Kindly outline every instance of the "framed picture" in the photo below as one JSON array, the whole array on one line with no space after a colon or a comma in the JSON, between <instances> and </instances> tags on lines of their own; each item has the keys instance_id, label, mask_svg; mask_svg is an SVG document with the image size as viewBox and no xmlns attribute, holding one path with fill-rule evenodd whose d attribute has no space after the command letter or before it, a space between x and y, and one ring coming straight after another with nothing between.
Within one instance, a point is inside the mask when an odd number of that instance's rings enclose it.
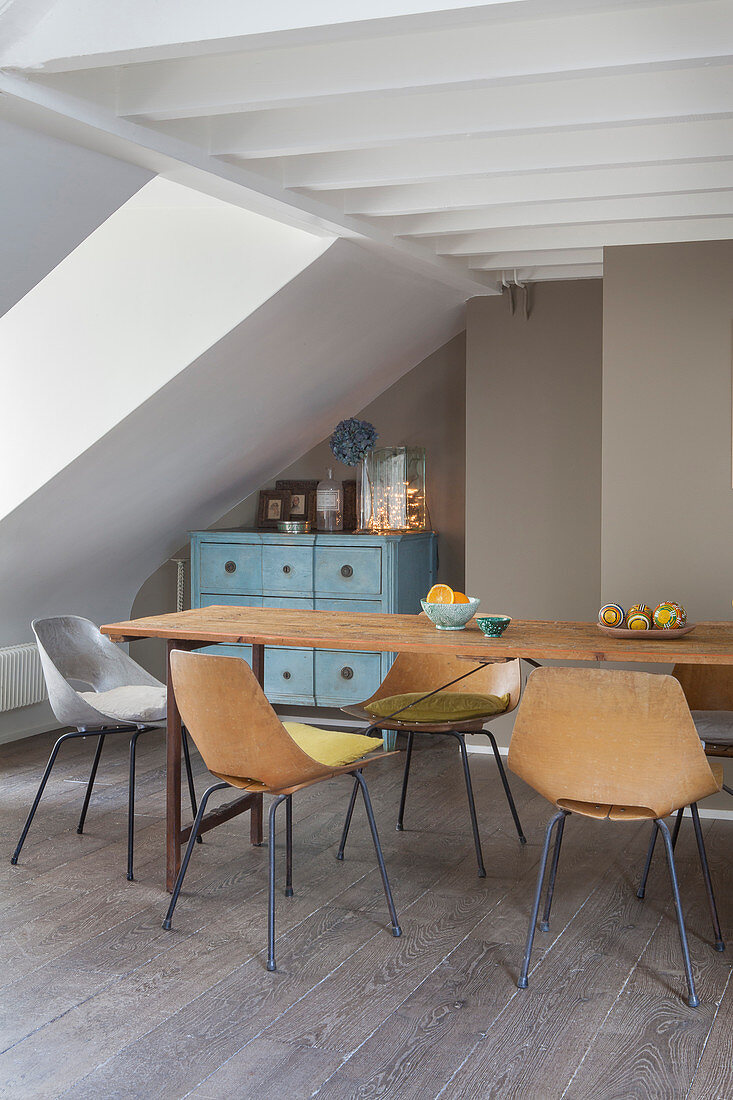
<instances>
[{"instance_id":1,"label":"framed picture","mask_svg":"<svg viewBox=\"0 0 733 1100\"><path fill-rule=\"evenodd\" d=\"M316 517L316 493L318 481L314 480L276 480L276 489L289 492L290 496L290 512L288 518L294 520L302 520L309 521L314 529Z\"/></svg>"},{"instance_id":2,"label":"framed picture","mask_svg":"<svg viewBox=\"0 0 733 1100\"><path fill-rule=\"evenodd\" d=\"M258 522L258 527L262 529L277 529L278 521L290 519L291 495L289 491L265 489L259 491Z\"/></svg>"}]
</instances>

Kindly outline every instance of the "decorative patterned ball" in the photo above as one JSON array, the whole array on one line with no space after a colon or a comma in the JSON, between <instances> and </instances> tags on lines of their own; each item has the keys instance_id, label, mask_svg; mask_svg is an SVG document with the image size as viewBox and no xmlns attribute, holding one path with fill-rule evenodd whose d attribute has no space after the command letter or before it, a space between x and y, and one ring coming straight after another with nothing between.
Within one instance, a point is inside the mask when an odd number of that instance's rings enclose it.
<instances>
[{"instance_id":1,"label":"decorative patterned ball","mask_svg":"<svg viewBox=\"0 0 733 1100\"><path fill-rule=\"evenodd\" d=\"M652 608L644 603L640 603L631 606L627 613L627 623L633 614L641 614L647 616L651 622L653 615Z\"/></svg>"},{"instance_id":2,"label":"decorative patterned ball","mask_svg":"<svg viewBox=\"0 0 733 1100\"><path fill-rule=\"evenodd\" d=\"M686 615L683 609L677 604L673 602L663 602L656 607L653 614L654 625L659 629L673 629L685 625Z\"/></svg>"},{"instance_id":3,"label":"decorative patterned ball","mask_svg":"<svg viewBox=\"0 0 733 1100\"><path fill-rule=\"evenodd\" d=\"M631 609L627 614L626 624L628 629L635 630L648 630L652 629L652 620L651 615L638 610L634 611Z\"/></svg>"},{"instance_id":4,"label":"decorative patterned ball","mask_svg":"<svg viewBox=\"0 0 733 1100\"><path fill-rule=\"evenodd\" d=\"M603 625L611 627L619 627L623 625L625 614L624 609L618 604L606 604L599 610L598 621Z\"/></svg>"}]
</instances>

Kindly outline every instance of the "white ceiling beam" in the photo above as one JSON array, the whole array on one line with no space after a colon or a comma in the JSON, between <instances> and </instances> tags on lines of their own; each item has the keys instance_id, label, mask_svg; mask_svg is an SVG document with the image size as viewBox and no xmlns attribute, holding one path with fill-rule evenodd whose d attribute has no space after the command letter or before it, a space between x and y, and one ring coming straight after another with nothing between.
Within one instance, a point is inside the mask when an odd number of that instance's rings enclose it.
<instances>
[{"instance_id":1,"label":"white ceiling beam","mask_svg":"<svg viewBox=\"0 0 733 1100\"><path fill-rule=\"evenodd\" d=\"M500 271L511 271L515 268L573 266L597 265L603 263L603 250L599 248L582 249L520 250L509 252L497 252L485 255L479 260L474 260L470 265L472 269Z\"/></svg>"},{"instance_id":2,"label":"white ceiling beam","mask_svg":"<svg viewBox=\"0 0 733 1100\"><path fill-rule=\"evenodd\" d=\"M156 0L128 0L122 5L99 4L99 0L33 0L54 10L41 26L28 25L22 42L0 55L1 64L33 71L57 73L71 70L191 56L206 53L269 48L274 44L287 45L317 41L337 41L347 36L392 33L490 18L506 18L508 12L520 17L538 11L563 10L579 5L562 0L349 0L347 5L341 0L279 0L265 4L243 3L239 0ZM27 6L29 0L18 0L18 6Z\"/></svg>"},{"instance_id":3,"label":"white ceiling beam","mask_svg":"<svg viewBox=\"0 0 733 1100\"><path fill-rule=\"evenodd\" d=\"M36 83L0 71L0 104L17 103L19 112L41 128L45 126L65 138L147 167L190 186L263 214L312 231L354 239L376 249L389 251L396 261L437 280L458 288L468 296L496 293L495 283L489 278L471 274L463 262L439 259L430 248L416 242L397 242L385 228L377 229L368 222L344 215L309 196L295 196L286 192L276 182L206 154L201 150L126 120L119 119L91 104L52 92Z\"/></svg>"},{"instance_id":4,"label":"white ceiling beam","mask_svg":"<svg viewBox=\"0 0 733 1100\"><path fill-rule=\"evenodd\" d=\"M514 281L515 275L518 282L529 282L597 278L603 278L603 263L596 264L557 266L540 266L518 267L513 266L505 271L501 269L496 272L500 275L505 274L508 280ZM477 266L476 270L489 270L482 264Z\"/></svg>"},{"instance_id":5,"label":"white ceiling beam","mask_svg":"<svg viewBox=\"0 0 733 1100\"><path fill-rule=\"evenodd\" d=\"M543 82L540 95L536 83L476 89L452 89L414 94L354 96L324 105L209 117L209 150L214 154L236 154L243 157L264 158L386 146L404 141L597 124L613 122L669 119L733 113L733 65L714 65ZM197 134L186 129L202 120L169 120L165 129L185 141Z\"/></svg>"},{"instance_id":6,"label":"white ceiling beam","mask_svg":"<svg viewBox=\"0 0 733 1100\"><path fill-rule=\"evenodd\" d=\"M458 85L471 86L530 77L569 74L609 68L662 65L733 56L733 6L726 0L700 0L694 3L639 4L616 11L595 10L532 21L516 20L341 42L336 49L331 43L263 50L255 54L234 53L126 66L120 73L119 113L123 115L161 119L260 109L267 106L295 106L337 95Z\"/></svg>"},{"instance_id":7,"label":"white ceiling beam","mask_svg":"<svg viewBox=\"0 0 733 1100\"><path fill-rule=\"evenodd\" d=\"M513 252L519 250L550 250L568 248L601 248L614 245L628 245L733 239L733 217L650 222L639 222L517 228L490 230L451 238L437 238L435 244L439 255L458 257L470 257L469 266L473 268L476 260L482 260L486 254L493 254L499 251Z\"/></svg>"},{"instance_id":8,"label":"white ceiling beam","mask_svg":"<svg viewBox=\"0 0 733 1100\"><path fill-rule=\"evenodd\" d=\"M519 175L499 175L480 178L465 178L439 182L330 192L327 198L345 212L373 218L397 216L522 202L527 203L609 198L617 196L713 191L733 189L733 161L710 161L615 167Z\"/></svg>"},{"instance_id":9,"label":"white ceiling beam","mask_svg":"<svg viewBox=\"0 0 733 1100\"><path fill-rule=\"evenodd\" d=\"M733 119L605 126L517 135L501 135L456 141L414 142L378 150L336 153L258 161L255 165L269 172L281 168L284 187L316 190L332 190L434 181L454 177L557 170L672 161L715 159L733 156Z\"/></svg>"},{"instance_id":10,"label":"white ceiling beam","mask_svg":"<svg viewBox=\"0 0 733 1100\"><path fill-rule=\"evenodd\" d=\"M401 237L420 238L516 226L562 225L639 220L699 218L713 216L733 216L733 189L725 192L576 201L564 203L506 205L465 211L438 212L388 220L387 224L394 234Z\"/></svg>"}]
</instances>

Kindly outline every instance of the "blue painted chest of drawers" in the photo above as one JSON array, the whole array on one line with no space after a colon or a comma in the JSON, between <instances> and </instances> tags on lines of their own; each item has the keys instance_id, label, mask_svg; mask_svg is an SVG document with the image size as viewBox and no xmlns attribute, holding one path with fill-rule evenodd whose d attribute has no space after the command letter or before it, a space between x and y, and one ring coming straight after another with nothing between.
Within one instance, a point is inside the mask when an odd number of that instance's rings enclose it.
<instances>
[{"instance_id":1,"label":"blue painted chest of drawers","mask_svg":"<svg viewBox=\"0 0 733 1100\"><path fill-rule=\"evenodd\" d=\"M223 604L240 606L376 612L419 613L421 599L435 581L437 559L437 536L433 533L378 536L346 534L285 535L260 531L220 530L191 533L191 607ZM265 691L271 702L335 707L364 700L374 692L392 663L393 654L267 647L265 659ZM215 646L209 651L251 659L250 646Z\"/></svg>"}]
</instances>

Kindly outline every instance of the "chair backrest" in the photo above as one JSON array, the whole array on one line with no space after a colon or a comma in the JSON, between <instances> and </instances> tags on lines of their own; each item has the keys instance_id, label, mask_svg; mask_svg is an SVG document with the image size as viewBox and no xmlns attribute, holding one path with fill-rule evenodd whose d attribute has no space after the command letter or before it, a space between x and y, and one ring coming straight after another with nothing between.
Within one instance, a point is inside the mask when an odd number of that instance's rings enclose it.
<instances>
[{"instance_id":1,"label":"chair backrest","mask_svg":"<svg viewBox=\"0 0 733 1100\"><path fill-rule=\"evenodd\" d=\"M277 716L248 665L242 659L179 651L171 653L171 676L176 699L184 724L196 744L209 771L223 778L255 781L277 790L329 774L333 770L316 762L295 743Z\"/></svg>"},{"instance_id":2,"label":"chair backrest","mask_svg":"<svg viewBox=\"0 0 733 1100\"><path fill-rule=\"evenodd\" d=\"M639 672L543 667L530 675L515 721L508 761L512 770L557 806L599 817L626 818L660 817L717 791L717 784L707 761L680 684L671 676Z\"/></svg>"},{"instance_id":3,"label":"chair backrest","mask_svg":"<svg viewBox=\"0 0 733 1100\"><path fill-rule=\"evenodd\" d=\"M159 682L134 661L107 637L101 634L98 627L88 619L69 615L34 620L31 624L36 640L52 709L59 722L83 728L97 728L110 725L110 720L80 697L77 691L106 691L117 687L147 685L161 686Z\"/></svg>"},{"instance_id":4,"label":"chair backrest","mask_svg":"<svg viewBox=\"0 0 733 1100\"><path fill-rule=\"evenodd\" d=\"M507 711L514 709L518 704L521 690L520 660L514 660L474 666L471 661L443 654L403 652L398 654L388 673L373 696L361 706L386 697L413 692L430 692L465 675L474 668L470 675L449 687L445 691L511 696Z\"/></svg>"},{"instance_id":5,"label":"chair backrest","mask_svg":"<svg viewBox=\"0 0 733 1100\"><path fill-rule=\"evenodd\" d=\"M727 665L693 664L678 664L673 667L672 676L680 682L690 710L720 710L733 711L733 666Z\"/></svg>"}]
</instances>

